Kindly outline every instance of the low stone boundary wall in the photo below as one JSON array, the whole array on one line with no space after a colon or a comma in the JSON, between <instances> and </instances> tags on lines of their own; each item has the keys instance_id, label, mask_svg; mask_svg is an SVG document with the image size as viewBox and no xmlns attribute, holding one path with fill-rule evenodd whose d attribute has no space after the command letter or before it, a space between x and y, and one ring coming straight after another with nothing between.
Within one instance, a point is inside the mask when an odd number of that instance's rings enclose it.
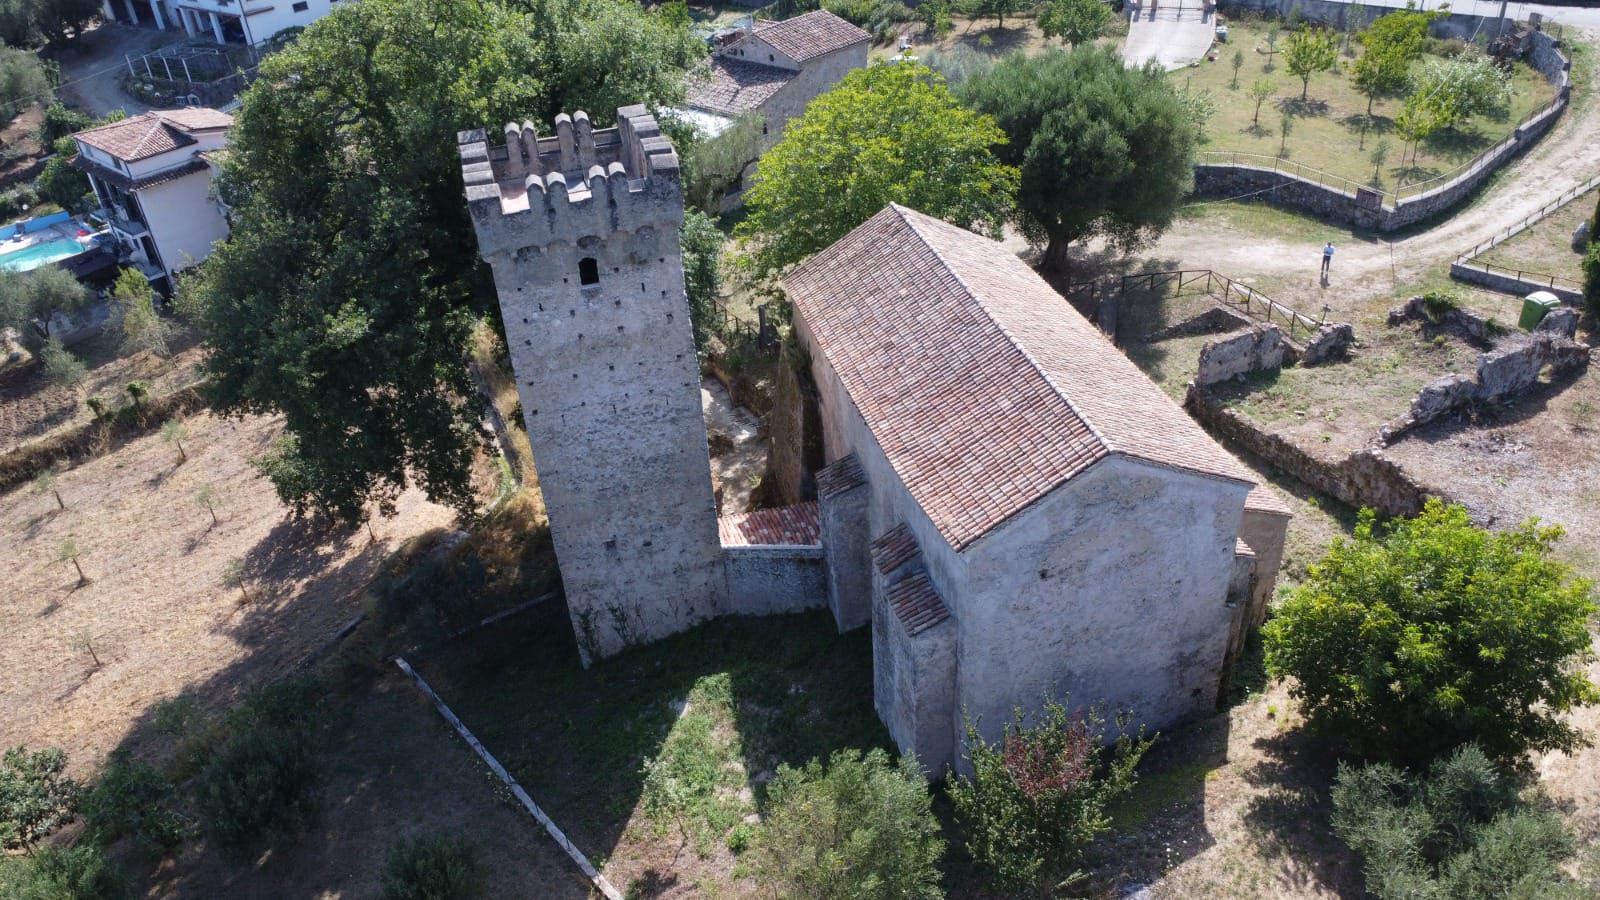
<instances>
[{"instance_id":1,"label":"low stone boundary wall","mask_svg":"<svg viewBox=\"0 0 1600 900\"><path fill-rule=\"evenodd\" d=\"M796 612L827 606L827 597L825 552L821 546L785 545L750 545L746 546L724 546L723 553L729 586L730 606L727 613L738 615L770 615Z\"/></svg>"},{"instance_id":2,"label":"low stone boundary wall","mask_svg":"<svg viewBox=\"0 0 1600 900\"><path fill-rule=\"evenodd\" d=\"M1461 262L1453 262L1450 267L1450 276L1454 279L1501 292L1521 296L1537 291L1546 291L1558 297L1565 304L1578 307L1583 301L1582 292L1545 281L1535 281L1508 274L1491 271L1485 267Z\"/></svg>"},{"instance_id":3,"label":"low stone boundary wall","mask_svg":"<svg viewBox=\"0 0 1600 900\"><path fill-rule=\"evenodd\" d=\"M1419 513L1428 496L1439 496L1413 479L1379 450L1365 447L1338 461L1325 461L1317 458L1285 438L1262 430L1246 417L1227 408L1223 402L1202 387L1190 385L1184 404L1189 413L1215 436L1258 456L1310 487L1355 507L1371 507L1386 516L1411 516Z\"/></svg>"},{"instance_id":4,"label":"low stone boundary wall","mask_svg":"<svg viewBox=\"0 0 1600 900\"><path fill-rule=\"evenodd\" d=\"M1528 60L1557 90L1553 101L1521 122L1512 134L1479 156L1455 178L1431 190L1386 206L1380 193L1363 189L1353 192L1311 180L1300 175L1242 163L1202 163L1195 165L1195 197L1223 197L1260 196L1274 204L1307 212L1326 219L1363 229L1392 233L1448 210L1473 192L1502 165L1538 141L1554 124L1571 102L1570 61L1560 49L1560 41L1544 32L1535 32ZM1314 20L1319 17L1310 10L1301 9L1305 16Z\"/></svg>"}]
</instances>

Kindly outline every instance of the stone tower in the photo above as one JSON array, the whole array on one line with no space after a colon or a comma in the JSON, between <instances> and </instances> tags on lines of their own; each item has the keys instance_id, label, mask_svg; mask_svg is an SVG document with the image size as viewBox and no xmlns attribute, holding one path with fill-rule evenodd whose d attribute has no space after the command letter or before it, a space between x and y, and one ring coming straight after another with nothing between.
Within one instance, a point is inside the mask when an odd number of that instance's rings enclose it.
<instances>
[{"instance_id":1,"label":"stone tower","mask_svg":"<svg viewBox=\"0 0 1600 900\"><path fill-rule=\"evenodd\" d=\"M616 128L594 130L585 112L556 117L554 136L540 137L531 121L504 127L505 146L490 147L482 129L458 135L466 194L482 257L490 263L571 617L584 663L685 629L722 611L727 590L718 534L696 358L678 241L683 208L678 156L645 106L619 108Z\"/></svg>"}]
</instances>

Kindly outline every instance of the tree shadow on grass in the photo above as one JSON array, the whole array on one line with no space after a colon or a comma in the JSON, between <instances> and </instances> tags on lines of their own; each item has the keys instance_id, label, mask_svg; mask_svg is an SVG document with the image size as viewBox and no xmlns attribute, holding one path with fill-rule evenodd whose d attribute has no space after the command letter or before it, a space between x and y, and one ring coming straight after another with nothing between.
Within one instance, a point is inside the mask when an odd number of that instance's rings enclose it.
<instances>
[{"instance_id":1,"label":"tree shadow on grass","mask_svg":"<svg viewBox=\"0 0 1600 900\"><path fill-rule=\"evenodd\" d=\"M1332 831L1330 790L1338 764L1326 741L1310 734L1307 728L1301 727L1259 739L1255 745L1267 758L1244 773L1245 781L1262 792L1247 802L1243 818L1263 856L1278 861L1286 893L1305 894L1328 891L1348 900L1365 898L1360 861Z\"/></svg>"},{"instance_id":2,"label":"tree shadow on grass","mask_svg":"<svg viewBox=\"0 0 1600 900\"><path fill-rule=\"evenodd\" d=\"M1326 101L1313 98L1304 99L1289 97L1279 99L1275 104L1281 113L1285 113L1298 117L1322 117L1328 115L1329 106Z\"/></svg>"},{"instance_id":3,"label":"tree shadow on grass","mask_svg":"<svg viewBox=\"0 0 1600 900\"><path fill-rule=\"evenodd\" d=\"M1007 55L1022 47L1030 37L1027 26L997 27L992 26L978 31L969 30L958 38L958 44L988 56L997 57ZM986 37L990 40L986 45L982 39Z\"/></svg>"},{"instance_id":4,"label":"tree shadow on grass","mask_svg":"<svg viewBox=\"0 0 1600 900\"><path fill-rule=\"evenodd\" d=\"M737 758L740 789L758 806L777 767L828 758L835 749L893 747L873 708L869 628L839 636L827 611L782 616L722 618L582 668L565 605L552 602L411 660L463 721L588 856L601 860L613 858L626 837L627 859L605 870L618 883L646 884L678 873L679 829L669 826L656 836L644 809L645 761L659 757L675 735L706 709L731 709L731 720L712 731ZM693 864L697 855L725 853L723 826L702 826L697 819L687 826L699 835L681 860Z\"/></svg>"}]
</instances>

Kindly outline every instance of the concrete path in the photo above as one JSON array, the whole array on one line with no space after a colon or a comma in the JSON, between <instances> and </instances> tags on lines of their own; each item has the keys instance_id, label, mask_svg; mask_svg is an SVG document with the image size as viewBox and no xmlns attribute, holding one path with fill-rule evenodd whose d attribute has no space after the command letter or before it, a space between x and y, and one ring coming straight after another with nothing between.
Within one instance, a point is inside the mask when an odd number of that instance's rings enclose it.
<instances>
[{"instance_id":1,"label":"concrete path","mask_svg":"<svg viewBox=\"0 0 1600 900\"><path fill-rule=\"evenodd\" d=\"M1205 8L1199 0L1145 0L1132 9L1129 33L1123 47L1123 59L1126 65L1138 66L1153 58L1168 71L1185 67L1203 57L1214 41L1215 13Z\"/></svg>"}]
</instances>

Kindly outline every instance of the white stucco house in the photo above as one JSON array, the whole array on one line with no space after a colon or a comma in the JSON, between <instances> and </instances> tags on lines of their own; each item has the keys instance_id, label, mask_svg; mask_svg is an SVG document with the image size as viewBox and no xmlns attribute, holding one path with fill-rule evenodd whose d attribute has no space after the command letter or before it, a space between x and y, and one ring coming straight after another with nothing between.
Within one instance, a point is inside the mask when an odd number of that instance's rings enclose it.
<instances>
[{"instance_id":1,"label":"white stucco house","mask_svg":"<svg viewBox=\"0 0 1600 900\"><path fill-rule=\"evenodd\" d=\"M101 0L105 18L132 24L152 23L161 30L180 28L192 37L224 43L256 46L288 28L307 25L330 12L333 4L352 0Z\"/></svg>"},{"instance_id":2,"label":"white stucco house","mask_svg":"<svg viewBox=\"0 0 1600 900\"><path fill-rule=\"evenodd\" d=\"M1037 707L1048 692L1070 693L1072 704L1130 710L1152 729L1210 713L1256 598L1264 600L1277 573L1289 511L1021 259L987 238L902 207L890 206L784 278L798 340L810 356L828 464L816 477L830 604L841 630L871 623L876 707L897 742L937 773L961 758L963 713L980 719L986 736L995 737L1016 706Z\"/></svg>"},{"instance_id":3,"label":"white stucco house","mask_svg":"<svg viewBox=\"0 0 1600 900\"><path fill-rule=\"evenodd\" d=\"M73 164L88 174L101 216L107 220L120 248L119 256L141 269L153 282L198 263L210 254L213 244L228 237L229 227L211 189L216 170L206 156L224 149L232 117L212 109L191 107L151 112L74 134L79 153Z\"/></svg>"}]
</instances>

